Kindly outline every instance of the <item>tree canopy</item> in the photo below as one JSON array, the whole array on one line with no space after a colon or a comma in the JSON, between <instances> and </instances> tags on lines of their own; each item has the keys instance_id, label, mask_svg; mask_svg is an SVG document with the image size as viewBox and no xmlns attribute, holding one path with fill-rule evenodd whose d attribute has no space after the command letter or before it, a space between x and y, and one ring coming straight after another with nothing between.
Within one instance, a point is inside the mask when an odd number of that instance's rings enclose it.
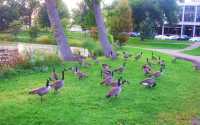
<instances>
[{"instance_id":1,"label":"tree canopy","mask_svg":"<svg viewBox=\"0 0 200 125\"><path fill-rule=\"evenodd\" d=\"M153 22L152 26L153 26L152 28L156 26L162 25L166 20L169 23L176 23L177 21L177 15L178 7L176 3L176 0L129 0L133 12L134 20L134 29L137 31L141 31L142 27L141 28L142 22L144 25L144 21L147 20L151 20L151 22ZM149 19L146 19L147 18Z\"/></svg>"},{"instance_id":2,"label":"tree canopy","mask_svg":"<svg viewBox=\"0 0 200 125\"><path fill-rule=\"evenodd\" d=\"M82 26L83 29L88 29L92 27L95 27L96 25L95 16L90 4L91 3L87 3L87 1L83 1L79 3L78 6L79 6L78 8L73 10L73 15L74 23Z\"/></svg>"}]
</instances>

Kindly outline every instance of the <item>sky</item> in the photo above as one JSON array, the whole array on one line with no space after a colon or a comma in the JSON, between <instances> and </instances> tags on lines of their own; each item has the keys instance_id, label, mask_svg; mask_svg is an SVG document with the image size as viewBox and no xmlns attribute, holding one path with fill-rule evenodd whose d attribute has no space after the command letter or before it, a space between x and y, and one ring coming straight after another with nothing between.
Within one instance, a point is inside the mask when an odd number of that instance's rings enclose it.
<instances>
[{"instance_id":1,"label":"sky","mask_svg":"<svg viewBox=\"0 0 200 125\"><path fill-rule=\"evenodd\" d=\"M74 8L78 7L75 5L83 0L63 0L64 2L68 7L70 11ZM107 5L111 4L113 1L114 0L103 0L103 2Z\"/></svg>"}]
</instances>

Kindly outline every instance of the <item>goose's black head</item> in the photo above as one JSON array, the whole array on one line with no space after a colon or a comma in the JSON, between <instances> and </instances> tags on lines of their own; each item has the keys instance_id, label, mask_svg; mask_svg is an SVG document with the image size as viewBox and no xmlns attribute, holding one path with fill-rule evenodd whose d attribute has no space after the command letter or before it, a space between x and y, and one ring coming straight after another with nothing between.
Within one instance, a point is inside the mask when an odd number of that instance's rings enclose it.
<instances>
[{"instance_id":1,"label":"goose's black head","mask_svg":"<svg viewBox=\"0 0 200 125\"><path fill-rule=\"evenodd\" d=\"M50 76L48 80L51 81L52 81L52 78Z\"/></svg>"},{"instance_id":2,"label":"goose's black head","mask_svg":"<svg viewBox=\"0 0 200 125\"><path fill-rule=\"evenodd\" d=\"M129 81L125 80L123 80L122 83L123 84L127 83L128 85L129 83Z\"/></svg>"},{"instance_id":3,"label":"goose's black head","mask_svg":"<svg viewBox=\"0 0 200 125\"><path fill-rule=\"evenodd\" d=\"M65 71L63 69L62 74L62 80L64 80L64 73Z\"/></svg>"},{"instance_id":4,"label":"goose's black head","mask_svg":"<svg viewBox=\"0 0 200 125\"><path fill-rule=\"evenodd\" d=\"M118 80L117 85L120 86L121 86L122 82L122 78L121 76Z\"/></svg>"},{"instance_id":5,"label":"goose's black head","mask_svg":"<svg viewBox=\"0 0 200 125\"><path fill-rule=\"evenodd\" d=\"M148 66L145 64L141 67L146 68Z\"/></svg>"},{"instance_id":6,"label":"goose's black head","mask_svg":"<svg viewBox=\"0 0 200 125\"><path fill-rule=\"evenodd\" d=\"M163 72L163 68L161 66L160 71L161 72Z\"/></svg>"},{"instance_id":7,"label":"goose's black head","mask_svg":"<svg viewBox=\"0 0 200 125\"><path fill-rule=\"evenodd\" d=\"M49 79L47 79L46 83L46 87L50 86L49 85Z\"/></svg>"},{"instance_id":8,"label":"goose's black head","mask_svg":"<svg viewBox=\"0 0 200 125\"><path fill-rule=\"evenodd\" d=\"M75 72L78 72L79 69L76 65L75 70Z\"/></svg>"}]
</instances>

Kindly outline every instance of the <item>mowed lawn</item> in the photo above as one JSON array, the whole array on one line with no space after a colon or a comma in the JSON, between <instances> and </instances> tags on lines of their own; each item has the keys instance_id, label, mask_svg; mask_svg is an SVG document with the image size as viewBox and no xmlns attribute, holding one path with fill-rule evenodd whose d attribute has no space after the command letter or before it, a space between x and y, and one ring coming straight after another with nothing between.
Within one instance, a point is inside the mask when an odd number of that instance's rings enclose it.
<instances>
[{"instance_id":1,"label":"mowed lawn","mask_svg":"<svg viewBox=\"0 0 200 125\"><path fill-rule=\"evenodd\" d=\"M157 79L157 86L151 89L145 88L138 83L145 78L141 66L145 63L146 57L150 57L151 53L150 51L143 51L144 55L141 60L137 61L131 58L128 62L127 68L125 72L122 76L130 82L130 84L124 85L123 90L120 96L116 98L110 99L105 98L106 93L110 90L110 87L100 85L101 78L100 73L101 65L93 65L89 68L82 68L81 70L86 72L90 76L87 78L79 81L72 73L68 72L65 73L65 86L56 96L53 91L44 97L44 102L41 104L38 96L28 94L30 89L45 85L46 80L50 75L51 71L44 73L39 73L29 72L18 74L17 76L13 76L8 79L0 79L0 125L189 125L192 118L200 117L200 72L193 70L191 63L180 61L174 64L170 62L172 58L162 54L156 53L157 56L160 55L162 59L166 60L167 65L163 75ZM109 59L100 58L101 63L108 63L114 68L123 63L122 57L114 61ZM125 49L134 55L141 50L136 49ZM76 64L69 63L65 63L65 67L69 67ZM57 65L57 71L61 71L62 67ZM158 70L159 67L155 65L153 69ZM121 75L115 75L116 78Z\"/></svg>"},{"instance_id":2,"label":"mowed lawn","mask_svg":"<svg viewBox=\"0 0 200 125\"><path fill-rule=\"evenodd\" d=\"M191 43L187 41L183 41L169 40L162 40L150 39L146 39L143 41L140 40L140 38L134 37L135 38L130 38L128 42L128 46L129 45L136 47L150 48L154 48L169 49L183 49L189 46Z\"/></svg>"},{"instance_id":3,"label":"mowed lawn","mask_svg":"<svg viewBox=\"0 0 200 125\"><path fill-rule=\"evenodd\" d=\"M200 48L197 48L189 51L185 51L186 54L188 54L196 56L200 56Z\"/></svg>"}]
</instances>

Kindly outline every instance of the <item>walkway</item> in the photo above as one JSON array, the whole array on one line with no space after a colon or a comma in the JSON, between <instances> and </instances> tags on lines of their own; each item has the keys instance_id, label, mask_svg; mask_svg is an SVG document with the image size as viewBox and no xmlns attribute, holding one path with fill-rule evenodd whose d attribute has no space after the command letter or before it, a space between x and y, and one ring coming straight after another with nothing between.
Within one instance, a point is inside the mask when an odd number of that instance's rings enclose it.
<instances>
[{"instance_id":1,"label":"walkway","mask_svg":"<svg viewBox=\"0 0 200 125\"><path fill-rule=\"evenodd\" d=\"M187 54L185 54L182 52L195 49L200 47L200 43L199 42L197 43L198 42L191 44L190 46L184 49L177 50L167 49L158 49L144 48L140 48L141 49L153 51L155 51L167 54L172 56L176 58L174 59L181 59L187 61L192 62L195 67L199 69L200 69L200 56L194 56ZM135 48L139 48L140 47L133 47Z\"/></svg>"}]
</instances>

